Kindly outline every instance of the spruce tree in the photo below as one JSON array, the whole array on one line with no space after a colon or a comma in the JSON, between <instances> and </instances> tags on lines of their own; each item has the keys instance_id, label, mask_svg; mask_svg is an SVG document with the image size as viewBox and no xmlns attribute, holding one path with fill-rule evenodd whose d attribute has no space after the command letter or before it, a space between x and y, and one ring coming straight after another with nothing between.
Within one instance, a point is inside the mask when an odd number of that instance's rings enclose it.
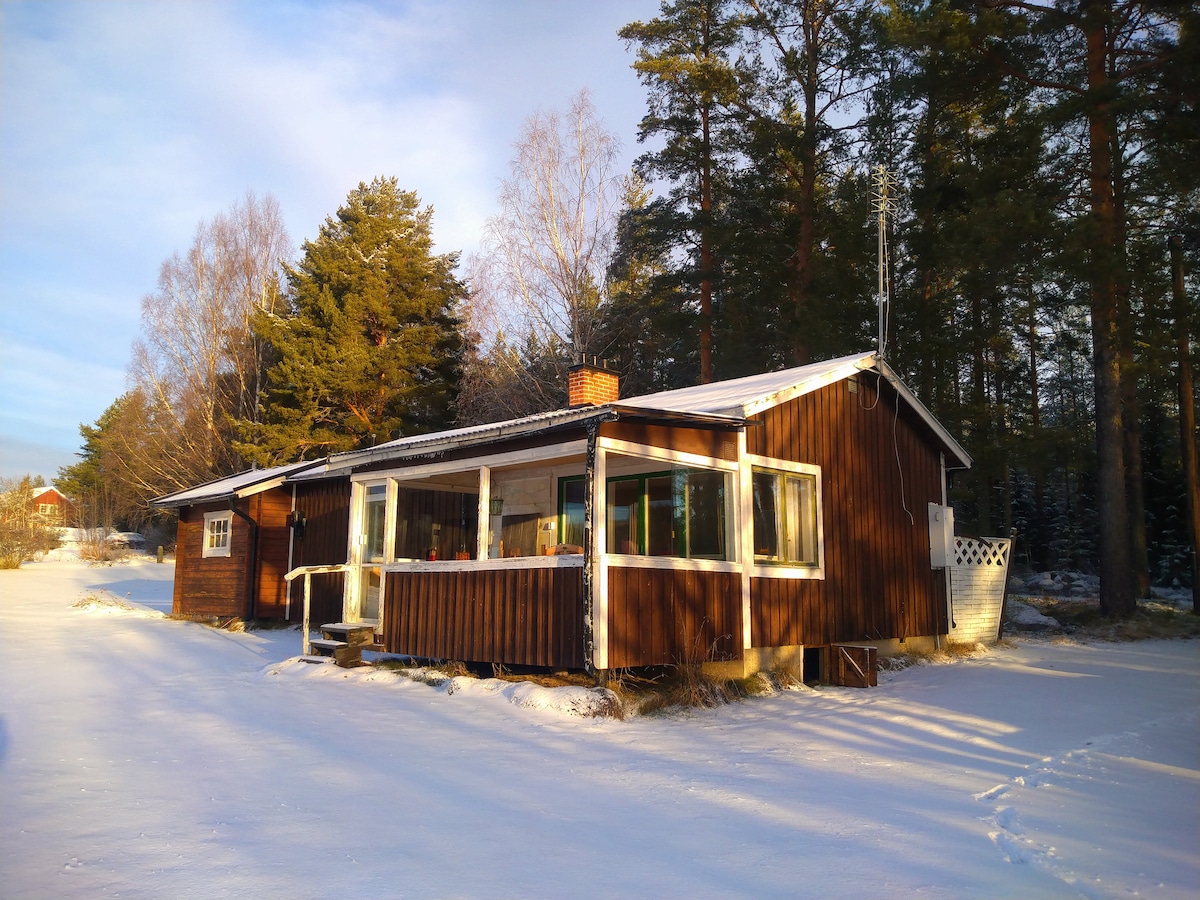
<instances>
[{"instance_id":1,"label":"spruce tree","mask_svg":"<svg viewBox=\"0 0 1200 900\"><path fill-rule=\"evenodd\" d=\"M327 218L316 239L305 243L302 262L287 271L290 311L285 317L263 315L258 323L278 359L270 369L261 424L240 423L247 440L238 451L263 466L372 446L401 436L432 430L450 423L461 367L464 343L456 310L467 291L455 274L458 255L432 253L431 207L422 208L415 192L399 190L396 179L379 177L352 190L335 217Z\"/></svg>"}]
</instances>

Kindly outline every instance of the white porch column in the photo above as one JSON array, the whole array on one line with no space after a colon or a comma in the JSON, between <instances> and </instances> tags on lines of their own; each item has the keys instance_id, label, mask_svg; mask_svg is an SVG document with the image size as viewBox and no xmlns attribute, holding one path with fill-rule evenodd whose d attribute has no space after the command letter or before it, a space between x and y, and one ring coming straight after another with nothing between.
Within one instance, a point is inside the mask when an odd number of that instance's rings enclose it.
<instances>
[{"instance_id":1,"label":"white porch column","mask_svg":"<svg viewBox=\"0 0 1200 900\"><path fill-rule=\"evenodd\" d=\"M479 471L479 499L478 520L479 524L477 536L476 559L487 559L491 540L490 494L491 490L491 469L487 466L480 466Z\"/></svg>"},{"instance_id":2,"label":"white porch column","mask_svg":"<svg viewBox=\"0 0 1200 900\"><path fill-rule=\"evenodd\" d=\"M593 665L598 671L609 668L608 614L609 606L606 549L607 545L606 526L606 462L607 452L598 440L594 466L592 506L593 516L591 558L593 569L592 580L593 588L592 609Z\"/></svg>"},{"instance_id":3,"label":"white porch column","mask_svg":"<svg viewBox=\"0 0 1200 900\"><path fill-rule=\"evenodd\" d=\"M751 580L754 566L753 517L753 484L751 467L747 460L748 447L746 430L742 428L737 435L738 470L734 478L737 502L738 520L735 524L738 536L737 553L741 576L742 621L743 625L742 644L744 653L752 647L751 606Z\"/></svg>"}]
</instances>

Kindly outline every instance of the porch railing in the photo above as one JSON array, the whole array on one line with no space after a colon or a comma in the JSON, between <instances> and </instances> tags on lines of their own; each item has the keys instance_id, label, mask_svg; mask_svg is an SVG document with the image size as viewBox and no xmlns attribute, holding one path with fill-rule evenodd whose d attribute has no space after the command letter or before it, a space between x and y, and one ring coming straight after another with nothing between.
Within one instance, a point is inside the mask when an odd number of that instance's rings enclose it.
<instances>
[{"instance_id":1,"label":"porch railing","mask_svg":"<svg viewBox=\"0 0 1200 900\"><path fill-rule=\"evenodd\" d=\"M290 582L300 576L304 577L303 587L302 654L306 656L310 654L310 610L311 576L315 574L324 574L347 573L355 567L348 564L301 566L290 571L283 577L290 587Z\"/></svg>"}]
</instances>

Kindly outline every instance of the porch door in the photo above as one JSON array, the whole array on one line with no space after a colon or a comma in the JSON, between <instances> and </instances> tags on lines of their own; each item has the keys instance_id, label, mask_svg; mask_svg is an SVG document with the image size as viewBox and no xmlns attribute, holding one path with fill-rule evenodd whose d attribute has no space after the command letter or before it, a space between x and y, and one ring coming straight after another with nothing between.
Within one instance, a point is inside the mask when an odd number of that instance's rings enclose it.
<instances>
[{"instance_id":1,"label":"porch door","mask_svg":"<svg viewBox=\"0 0 1200 900\"><path fill-rule=\"evenodd\" d=\"M362 523L363 531L362 555L359 572L359 612L361 621L378 624L380 619L380 601L382 582L382 571L380 566L384 560L386 509L386 484L367 485L363 497Z\"/></svg>"}]
</instances>

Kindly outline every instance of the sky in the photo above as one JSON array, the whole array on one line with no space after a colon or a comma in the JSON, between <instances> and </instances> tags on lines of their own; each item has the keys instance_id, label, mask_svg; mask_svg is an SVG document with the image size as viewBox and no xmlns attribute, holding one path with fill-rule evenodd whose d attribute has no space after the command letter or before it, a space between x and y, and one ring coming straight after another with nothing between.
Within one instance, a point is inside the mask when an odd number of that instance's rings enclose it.
<instances>
[{"instance_id":1,"label":"sky","mask_svg":"<svg viewBox=\"0 0 1200 900\"><path fill-rule=\"evenodd\" d=\"M77 460L80 424L92 424L123 391L131 346L139 333L141 298L154 291L161 263L189 246L197 228L252 192L278 199L294 246L310 239L358 183L389 175L434 208L433 234L439 252L474 250L495 202L522 121L539 110L564 109L577 91L587 88L607 128L621 137L627 164L637 155L636 127L645 109L645 95L630 66L634 55L615 34L623 24L657 15L658 0L415 0L411 2L252 2L73 2L0 0L0 478L34 474L51 481L59 468Z\"/></svg>"}]
</instances>

